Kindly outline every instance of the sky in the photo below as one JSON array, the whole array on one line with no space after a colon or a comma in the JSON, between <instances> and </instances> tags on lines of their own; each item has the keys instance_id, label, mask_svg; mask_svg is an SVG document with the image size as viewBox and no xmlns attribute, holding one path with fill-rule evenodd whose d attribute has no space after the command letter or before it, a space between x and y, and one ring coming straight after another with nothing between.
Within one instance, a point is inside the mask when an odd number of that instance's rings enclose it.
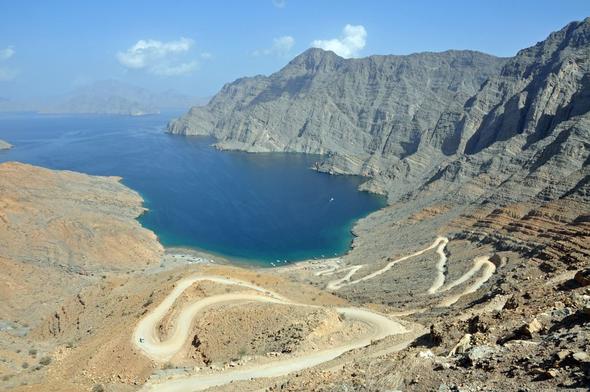
<instances>
[{"instance_id":1,"label":"sky","mask_svg":"<svg viewBox=\"0 0 590 392\"><path fill-rule=\"evenodd\" d=\"M209 1L59 1L0 0L0 97L19 99L60 95L98 80L115 79L157 91L173 90L199 97L213 96L224 84L241 77L275 72L300 53L313 46L331 50L344 57L360 57L376 54L397 54L454 49L472 49L500 56L513 56L518 50L532 45L570 22L590 16L590 0L430 1L370 1L239 0Z\"/></svg>"}]
</instances>

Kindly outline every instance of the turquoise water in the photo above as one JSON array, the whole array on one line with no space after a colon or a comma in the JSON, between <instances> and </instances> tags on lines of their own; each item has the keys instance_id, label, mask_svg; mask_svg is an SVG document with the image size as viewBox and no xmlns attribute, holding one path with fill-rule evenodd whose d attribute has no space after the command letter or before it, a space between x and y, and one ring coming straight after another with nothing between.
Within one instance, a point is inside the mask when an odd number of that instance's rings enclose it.
<instances>
[{"instance_id":1,"label":"turquoise water","mask_svg":"<svg viewBox=\"0 0 590 392\"><path fill-rule=\"evenodd\" d=\"M0 151L0 162L14 160L56 169L68 169L96 175L115 175L123 177L123 183L139 192L144 198L149 212L140 218L141 223L155 232L164 245L191 247L246 260L269 263L278 259L292 261L345 253L349 248L352 238L350 230L354 221L385 205L384 198L355 190L363 179L346 176L331 176L308 169L318 157L300 154L251 154L236 152L221 152L211 147L213 140L209 138L175 136L164 133L165 124L180 112L140 117L115 116L8 114L0 115L0 138L16 146L10 151Z\"/></svg>"}]
</instances>

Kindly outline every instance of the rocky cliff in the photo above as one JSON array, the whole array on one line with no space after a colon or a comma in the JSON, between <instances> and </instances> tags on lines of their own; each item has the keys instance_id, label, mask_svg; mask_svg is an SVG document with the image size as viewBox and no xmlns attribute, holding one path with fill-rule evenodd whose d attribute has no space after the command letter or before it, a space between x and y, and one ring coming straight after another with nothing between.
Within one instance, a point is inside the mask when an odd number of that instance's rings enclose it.
<instances>
[{"instance_id":1,"label":"rocky cliff","mask_svg":"<svg viewBox=\"0 0 590 392\"><path fill-rule=\"evenodd\" d=\"M187 116L170 124L171 132L189 134L214 134L220 141L220 146L251 151L291 151L315 153L341 153L364 158L373 155L402 158L414 153L428 129L434 129L443 113L454 109L459 110L489 76L497 74L505 60L473 51L450 51L442 53L423 53L406 56L373 56L361 59L343 59L331 52L312 48L295 58L280 71L268 77L259 76L240 79L223 87L207 106L193 108ZM443 138L434 143L445 143Z\"/></svg>"},{"instance_id":2,"label":"rocky cliff","mask_svg":"<svg viewBox=\"0 0 590 392\"><path fill-rule=\"evenodd\" d=\"M590 97L590 19L574 22L532 47L523 50L509 60L469 51L451 51L440 53L423 53L406 56L375 56L359 59L343 59L331 52L312 48L297 57L276 74L240 79L223 87L207 106L192 108L188 114L169 125L169 132L188 135L214 135L220 148L255 152L272 151L291 151L325 154L316 169L333 173L366 175L372 179L364 185L365 189L388 193L391 202L420 196L446 198L464 202L489 200L504 204L537 196L555 198L567 191L585 176L589 157Z\"/></svg>"}]
</instances>

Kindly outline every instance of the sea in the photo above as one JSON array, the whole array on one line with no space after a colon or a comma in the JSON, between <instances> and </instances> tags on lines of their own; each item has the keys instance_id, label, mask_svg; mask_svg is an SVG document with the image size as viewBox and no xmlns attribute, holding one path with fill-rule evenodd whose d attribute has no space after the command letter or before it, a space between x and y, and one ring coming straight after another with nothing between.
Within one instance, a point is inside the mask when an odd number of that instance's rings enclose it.
<instances>
[{"instance_id":1,"label":"sea","mask_svg":"<svg viewBox=\"0 0 590 392\"><path fill-rule=\"evenodd\" d=\"M106 115L63 115L26 113L0 114L0 138L14 145L11 150L0 151L0 162L18 161L54 169L65 169L96 175L120 176L124 184L142 195L148 212L138 218L141 224L155 232L164 246L193 248L243 262L270 266L308 259L340 256L349 250L353 237L351 229L357 220L385 206L385 197L357 190L364 179L356 176L334 176L310 170L320 156L289 153L253 153L218 151L213 138L172 135L165 132L167 123L182 112L169 112L156 115L138 116Z\"/></svg>"}]
</instances>

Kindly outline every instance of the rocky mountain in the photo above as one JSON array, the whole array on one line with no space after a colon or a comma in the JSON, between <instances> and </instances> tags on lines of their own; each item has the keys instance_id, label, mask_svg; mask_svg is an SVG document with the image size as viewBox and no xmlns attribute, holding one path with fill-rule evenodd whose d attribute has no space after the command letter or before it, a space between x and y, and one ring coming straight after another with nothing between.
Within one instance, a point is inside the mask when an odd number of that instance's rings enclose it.
<instances>
[{"instance_id":1,"label":"rocky mountain","mask_svg":"<svg viewBox=\"0 0 590 392\"><path fill-rule=\"evenodd\" d=\"M405 56L375 56L359 59L343 59L333 53L317 49L310 49L297 57L276 74L239 79L227 85L205 106L192 108L189 113L169 125L169 132L188 135L214 135L220 148L255 152L272 151L291 151L325 154L316 169L333 173L366 175L372 179L363 188L388 194L391 201L420 197L451 199L458 201L494 201L502 204L534 197L555 198L571 189L586 176L590 153L589 133L590 19L579 22L573 22L534 46L523 50L512 58L504 59L469 51L451 51L440 53L422 53Z\"/></svg>"},{"instance_id":2,"label":"rocky mountain","mask_svg":"<svg viewBox=\"0 0 590 392\"><path fill-rule=\"evenodd\" d=\"M225 86L206 107L193 108L187 116L171 124L170 132L190 134L214 134L220 141L220 146L251 151L292 151L316 153L341 153L364 157L379 154L385 157L403 157L415 153L424 130L434 128L442 113L461 108L467 99L474 95L486 79L499 72L505 60L473 51L450 51L442 53L423 53L406 56L373 56L361 59L342 59L332 52L312 48L297 57L280 71L268 77L260 76L240 79Z\"/></svg>"}]
</instances>

